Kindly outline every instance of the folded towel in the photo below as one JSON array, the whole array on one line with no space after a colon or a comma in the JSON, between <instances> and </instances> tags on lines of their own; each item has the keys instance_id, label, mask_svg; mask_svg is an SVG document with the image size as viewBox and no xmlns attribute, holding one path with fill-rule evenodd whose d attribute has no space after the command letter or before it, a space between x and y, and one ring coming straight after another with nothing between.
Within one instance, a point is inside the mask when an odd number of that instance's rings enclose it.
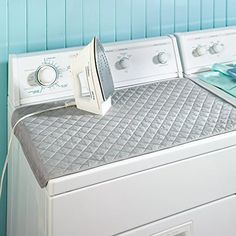
<instances>
[{"instance_id":1,"label":"folded towel","mask_svg":"<svg viewBox=\"0 0 236 236\"><path fill-rule=\"evenodd\" d=\"M208 72L200 73L197 77L205 82L215 86L219 88L228 92L236 87L236 80L229 76L226 76L226 75L219 72L218 72L210 71L212 72Z\"/></svg>"},{"instance_id":2,"label":"folded towel","mask_svg":"<svg viewBox=\"0 0 236 236\"><path fill-rule=\"evenodd\" d=\"M230 65L218 64L219 63L215 64L212 67L212 71L215 71L220 72L225 75L229 76L236 80L236 67L234 65Z\"/></svg>"}]
</instances>

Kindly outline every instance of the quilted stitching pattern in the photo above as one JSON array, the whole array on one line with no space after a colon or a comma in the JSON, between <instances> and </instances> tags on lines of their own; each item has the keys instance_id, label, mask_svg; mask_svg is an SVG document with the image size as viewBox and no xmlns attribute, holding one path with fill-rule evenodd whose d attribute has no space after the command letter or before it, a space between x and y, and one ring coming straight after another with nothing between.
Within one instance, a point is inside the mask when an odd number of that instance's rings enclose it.
<instances>
[{"instance_id":1,"label":"quilted stitching pattern","mask_svg":"<svg viewBox=\"0 0 236 236\"><path fill-rule=\"evenodd\" d=\"M75 108L69 108L48 112L43 114L28 118L22 122L17 131L23 149L26 144L24 138L19 136L20 133L24 128L30 136L30 141L35 147L40 157L39 161L48 175L46 178L51 179L96 167L110 163L141 155L193 141L230 131L235 130L236 126L236 108L225 102L187 79L175 79L116 91L113 97L113 106L109 112L103 117L80 111ZM29 162L31 157L35 153L31 153L28 157ZM24 110L30 110L30 107Z\"/></svg>"}]
</instances>

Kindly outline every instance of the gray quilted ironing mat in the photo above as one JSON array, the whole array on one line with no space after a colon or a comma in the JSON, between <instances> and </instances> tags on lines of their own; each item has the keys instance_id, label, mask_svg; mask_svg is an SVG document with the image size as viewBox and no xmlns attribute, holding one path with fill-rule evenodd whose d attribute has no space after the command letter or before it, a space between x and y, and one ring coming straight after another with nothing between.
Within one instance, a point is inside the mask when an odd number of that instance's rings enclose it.
<instances>
[{"instance_id":1,"label":"gray quilted ironing mat","mask_svg":"<svg viewBox=\"0 0 236 236\"><path fill-rule=\"evenodd\" d=\"M112 100L112 107L105 116L94 115L77 109L73 107L52 111L30 117L20 122L15 132L21 144L26 157L41 187L45 187L49 180L115 162L143 155L212 136L235 130L236 126L236 108L187 79L174 79L166 81L119 90L114 93ZM23 108L16 110L13 116L13 124L22 116L33 111L45 109L48 105L42 105Z\"/></svg>"}]
</instances>

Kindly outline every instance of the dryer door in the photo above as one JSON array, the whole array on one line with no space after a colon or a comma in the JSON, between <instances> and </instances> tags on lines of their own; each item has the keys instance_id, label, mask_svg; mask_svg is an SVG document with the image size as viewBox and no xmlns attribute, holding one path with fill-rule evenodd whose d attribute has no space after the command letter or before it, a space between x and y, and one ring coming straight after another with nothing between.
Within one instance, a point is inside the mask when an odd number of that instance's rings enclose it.
<instances>
[{"instance_id":1,"label":"dryer door","mask_svg":"<svg viewBox=\"0 0 236 236\"><path fill-rule=\"evenodd\" d=\"M221 236L225 235L230 236L236 236L236 227L234 219L236 218L236 196L232 196L227 198L226 198L185 212L153 223L133 230L127 232L119 235L126 236L214 236Z\"/></svg>"},{"instance_id":2,"label":"dryer door","mask_svg":"<svg viewBox=\"0 0 236 236\"><path fill-rule=\"evenodd\" d=\"M236 146L225 149L209 153L185 160L122 177L55 196L50 198L50 202L49 211L51 232L50 236L62 236L66 235L75 236L80 235L87 236L109 236L118 234L180 213L226 197L236 193L236 160L235 156L236 150ZM199 219L199 228L205 224L210 228L214 226L220 228L219 219L231 222L226 224L230 227L235 227L235 222L233 222L236 218L235 211L231 212L229 207L225 214L219 214L220 211L205 213L199 213L204 221ZM153 232L154 235L166 229L181 225L187 221L191 220L191 216L172 223L158 230ZM235 236L236 234L202 234L200 233L193 236L207 236L211 235L218 236L229 235ZM221 215L214 221L218 223L212 223L216 214ZM192 236L186 235L172 235L170 236ZM150 234L141 234L145 236Z\"/></svg>"}]
</instances>

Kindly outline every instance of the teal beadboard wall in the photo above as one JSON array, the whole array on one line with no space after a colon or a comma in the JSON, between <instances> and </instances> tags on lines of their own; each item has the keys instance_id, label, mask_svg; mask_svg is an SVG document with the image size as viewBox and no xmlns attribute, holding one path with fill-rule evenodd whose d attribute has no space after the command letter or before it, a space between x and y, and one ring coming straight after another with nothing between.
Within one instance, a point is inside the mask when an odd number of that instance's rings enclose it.
<instances>
[{"instance_id":1,"label":"teal beadboard wall","mask_svg":"<svg viewBox=\"0 0 236 236\"><path fill-rule=\"evenodd\" d=\"M218 27L229 25L236 25L236 21L235 0L0 0L0 122L1 126L0 135L0 174L2 169L7 149L7 128L7 63L9 53L18 53L76 46L88 43L94 35L99 36L103 42L124 40L156 36L169 34L178 31L187 31ZM0 236L4 236L6 229L6 184L5 182L4 195L0 203Z\"/></svg>"}]
</instances>

